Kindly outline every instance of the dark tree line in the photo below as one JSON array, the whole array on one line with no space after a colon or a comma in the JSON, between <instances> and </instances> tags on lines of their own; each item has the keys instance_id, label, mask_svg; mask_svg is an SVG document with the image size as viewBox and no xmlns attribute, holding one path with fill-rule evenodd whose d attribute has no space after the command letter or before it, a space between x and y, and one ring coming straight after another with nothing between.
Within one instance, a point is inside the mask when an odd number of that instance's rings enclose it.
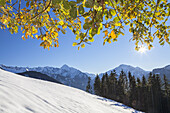
<instances>
[{"instance_id":1,"label":"dark tree line","mask_svg":"<svg viewBox=\"0 0 170 113\"><path fill-rule=\"evenodd\" d=\"M141 81L138 77L136 80L134 75L133 77L130 71L128 74L128 77L122 70L119 76L117 75L115 71L111 72L109 76L107 73L103 74L103 77L100 79L98 75L96 76L94 84L94 90L95 94L100 96L108 98L125 104L138 110L139 110L150 113L170 113L170 83L169 85L165 75L164 76L163 82L161 82L159 75L157 75L150 73L148 79L146 80L145 76L143 76Z\"/></svg>"},{"instance_id":2,"label":"dark tree line","mask_svg":"<svg viewBox=\"0 0 170 113\"><path fill-rule=\"evenodd\" d=\"M86 92L91 93L92 93L92 88L90 84L91 78L92 77L88 77L88 82L86 88Z\"/></svg>"}]
</instances>

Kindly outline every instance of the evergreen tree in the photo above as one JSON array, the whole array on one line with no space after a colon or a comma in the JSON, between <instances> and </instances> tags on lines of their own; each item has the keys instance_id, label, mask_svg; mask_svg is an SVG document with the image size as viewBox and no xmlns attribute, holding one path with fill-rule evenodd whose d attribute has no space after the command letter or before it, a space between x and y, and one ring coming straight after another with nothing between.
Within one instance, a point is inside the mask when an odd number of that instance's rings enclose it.
<instances>
[{"instance_id":1,"label":"evergreen tree","mask_svg":"<svg viewBox=\"0 0 170 113\"><path fill-rule=\"evenodd\" d=\"M100 79L98 75L97 75L95 79L94 86L94 91L96 95L101 95L101 90L100 83L101 85L100 80Z\"/></svg>"},{"instance_id":2,"label":"evergreen tree","mask_svg":"<svg viewBox=\"0 0 170 113\"><path fill-rule=\"evenodd\" d=\"M119 76L118 84L117 91L117 97L118 101L123 102L125 94L124 91L124 83L125 85L124 80L124 74L123 70L122 70Z\"/></svg>"},{"instance_id":3,"label":"evergreen tree","mask_svg":"<svg viewBox=\"0 0 170 113\"><path fill-rule=\"evenodd\" d=\"M165 74L164 76L163 76L164 84L164 91L165 89L164 93L166 97L169 97L170 95L170 86L169 88L170 84L169 85Z\"/></svg>"},{"instance_id":4,"label":"evergreen tree","mask_svg":"<svg viewBox=\"0 0 170 113\"><path fill-rule=\"evenodd\" d=\"M141 110L141 104L142 94L142 90L141 86L142 88L141 84L142 85L140 80L141 79L137 78L137 100L136 98L137 102L136 100L137 104L136 105L137 109Z\"/></svg>"},{"instance_id":5,"label":"evergreen tree","mask_svg":"<svg viewBox=\"0 0 170 113\"><path fill-rule=\"evenodd\" d=\"M143 111L147 111L147 92L148 94L147 89L147 84L145 76L143 74L142 81L142 87L141 91L142 89L141 96L142 96L141 101L141 110Z\"/></svg>"},{"instance_id":6,"label":"evergreen tree","mask_svg":"<svg viewBox=\"0 0 170 113\"><path fill-rule=\"evenodd\" d=\"M154 97L154 85L155 75L152 75L152 73L149 73L148 84L148 92L147 96L148 100L147 98L148 102L148 112L150 113L154 113L155 108Z\"/></svg>"},{"instance_id":7,"label":"evergreen tree","mask_svg":"<svg viewBox=\"0 0 170 113\"><path fill-rule=\"evenodd\" d=\"M128 88L130 88L127 90L130 90L131 85L132 81L132 75L130 71L128 73L129 84Z\"/></svg>"},{"instance_id":8,"label":"evergreen tree","mask_svg":"<svg viewBox=\"0 0 170 113\"><path fill-rule=\"evenodd\" d=\"M113 99L114 101L116 98L117 93L116 95L117 92L116 91L117 85L117 81L115 69L112 73L112 70L109 77L109 81L108 94L109 98Z\"/></svg>"},{"instance_id":9,"label":"evergreen tree","mask_svg":"<svg viewBox=\"0 0 170 113\"><path fill-rule=\"evenodd\" d=\"M162 105L163 109L162 107L164 113L170 113L170 106L169 108L170 104L170 83L169 85L166 77L166 75L164 75L163 80L164 80L163 87L164 85L163 90L163 101L162 103L163 107Z\"/></svg>"},{"instance_id":10,"label":"evergreen tree","mask_svg":"<svg viewBox=\"0 0 170 113\"><path fill-rule=\"evenodd\" d=\"M161 80L159 76L151 73L149 73L149 77L147 82L145 76L142 77L142 82L138 77L136 82L135 77L131 75L131 72L128 73L129 83L128 83L126 75L122 70L119 76L118 80L117 80L115 71L111 72L109 76L108 75L107 73L104 74L100 83L100 79L97 74L94 85L95 93L100 90L101 92L100 91L101 96L115 100L127 105L128 105L138 110L140 110L149 113L170 113L170 109L169 105L170 99L169 94L169 85L165 75L164 74L164 78L163 89L161 89L162 83L161 85ZM101 84L102 85L97 85L97 84Z\"/></svg>"},{"instance_id":11,"label":"evergreen tree","mask_svg":"<svg viewBox=\"0 0 170 113\"><path fill-rule=\"evenodd\" d=\"M155 102L154 100L155 104L155 111L154 109L155 113L162 113L162 103L161 105L162 101L162 97L161 84L161 80L159 76L160 75L156 75L155 80L154 93L154 98Z\"/></svg>"},{"instance_id":12,"label":"evergreen tree","mask_svg":"<svg viewBox=\"0 0 170 113\"><path fill-rule=\"evenodd\" d=\"M105 87L106 85L105 89L106 95L104 96L109 97L109 95L108 94L110 85L109 81L109 77L107 73L105 75L105 85L106 83Z\"/></svg>"},{"instance_id":13,"label":"evergreen tree","mask_svg":"<svg viewBox=\"0 0 170 113\"><path fill-rule=\"evenodd\" d=\"M131 106L132 104L132 100L130 100L130 96L132 83L132 75L130 71L128 73L128 81L129 79L128 88L128 105Z\"/></svg>"},{"instance_id":14,"label":"evergreen tree","mask_svg":"<svg viewBox=\"0 0 170 113\"><path fill-rule=\"evenodd\" d=\"M136 106L137 101L136 103L137 100L137 92L136 85L136 81L134 76L132 76L131 84L130 91L130 95L129 99L131 103L132 108L133 107L137 107Z\"/></svg>"},{"instance_id":15,"label":"evergreen tree","mask_svg":"<svg viewBox=\"0 0 170 113\"><path fill-rule=\"evenodd\" d=\"M88 83L86 87L86 92L91 93L92 93L92 88L90 83L91 81L91 77L88 77Z\"/></svg>"},{"instance_id":16,"label":"evergreen tree","mask_svg":"<svg viewBox=\"0 0 170 113\"><path fill-rule=\"evenodd\" d=\"M101 96L106 97L107 97L108 93L108 82L107 84L108 80L108 74L106 73L104 74L103 75L101 83Z\"/></svg>"}]
</instances>

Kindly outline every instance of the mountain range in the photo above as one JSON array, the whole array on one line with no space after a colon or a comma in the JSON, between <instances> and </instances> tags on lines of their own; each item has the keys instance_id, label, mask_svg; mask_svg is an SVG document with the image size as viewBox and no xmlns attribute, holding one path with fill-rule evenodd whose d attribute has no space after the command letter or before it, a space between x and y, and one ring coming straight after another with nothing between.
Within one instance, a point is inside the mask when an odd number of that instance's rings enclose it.
<instances>
[{"instance_id":1,"label":"mountain range","mask_svg":"<svg viewBox=\"0 0 170 113\"><path fill-rule=\"evenodd\" d=\"M93 85L96 74L86 73L81 71L75 68L71 67L70 67L67 65L66 64L61 67L61 68L45 66L47 67L36 67L32 68L28 67L6 66L1 64L0 67L2 69L10 72L17 73L22 73L30 71L39 72L43 74L45 74L51 77L56 80L61 82L63 84L74 87L80 89L85 90L87 85L88 77L91 77L91 85L92 83ZM137 78L137 77L141 79L143 75L147 78L150 72L154 73L155 74L159 74L162 79L164 74L167 76L168 81L170 81L170 65L168 65L162 68L158 68L154 69L151 71L146 71L139 67L134 67L129 65L121 64L119 66L108 71L107 72L109 75L114 69L116 72L118 76L122 70L124 71L127 76L129 71ZM104 73L102 73L98 75L101 79Z\"/></svg>"},{"instance_id":2,"label":"mountain range","mask_svg":"<svg viewBox=\"0 0 170 113\"><path fill-rule=\"evenodd\" d=\"M45 74L57 80L58 81L59 81L63 84L74 87L80 89L85 90L85 89L87 85L88 79L88 75L85 73L81 72L81 71L74 68L70 67L66 65L64 65L60 68L45 66L47 67L36 67L32 68L28 67L20 67L14 66L16 67L10 66L0 65L0 68L7 71L15 73L22 73L30 71L41 72L39 73Z\"/></svg>"}]
</instances>

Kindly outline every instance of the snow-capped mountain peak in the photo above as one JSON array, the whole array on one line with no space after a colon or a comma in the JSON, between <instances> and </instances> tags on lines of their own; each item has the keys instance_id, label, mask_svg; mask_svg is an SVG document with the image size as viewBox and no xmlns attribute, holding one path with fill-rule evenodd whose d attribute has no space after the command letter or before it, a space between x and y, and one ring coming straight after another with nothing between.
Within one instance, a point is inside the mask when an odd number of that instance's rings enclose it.
<instances>
[{"instance_id":1,"label":"snow-capped mountain peak","mask_svg":"<svg viewBox=\"0 0 170 113\"><path fill-rule=\"evenodd\" d=\"M137 78L142 78L143 75L146 75L144 76L148 75L149 72L144 70L139 67L134 67L130 65L122 64L117 67L111 70L107 71L107 74L110 74L111 72L111 71L115 70L117 75L120 75L121 71L125 71L124 72L127 76L129 72L132 72L130 73L136 77L136 78L139 77ZM101 77L102 77L104 73L102 73L98 75L100 76Z\"/></svg>"},{"instance_id":2,"label":"snow-capped mountain peak","mask_svg":"<svg viewBox=\"0 0 170 113\"><path fill-rule=\"evenodd\" d=\"M65 64L60 68L66 70L70 70L70 67L67 65Z\"/></svg>"}]
</instances>

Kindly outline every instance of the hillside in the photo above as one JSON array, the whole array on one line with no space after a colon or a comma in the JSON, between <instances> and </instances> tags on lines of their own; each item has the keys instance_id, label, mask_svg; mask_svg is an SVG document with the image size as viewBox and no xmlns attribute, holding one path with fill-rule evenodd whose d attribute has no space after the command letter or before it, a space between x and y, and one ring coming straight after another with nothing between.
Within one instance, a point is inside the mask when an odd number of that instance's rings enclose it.
<instances>
[{"instance_id":1,"label":"hillside","mask_svg":"<svg viewBox=\"0 0 170 113\"><path fill-rule=\"evenodd\" d=\"M139 112L122 104L117 102L87 93L81 90L70 87L63 85L49 82L21 76L0 69L0 112L3 113L130 113L135 112L135 113Z\"/></svg>"},{"instance_id":2,"label":"hillside","mask_svg":"<svg viewBox=\"0 0 170 113\"><path fill-rule=\"evenodd\" d=\"M28 77L32 78L39 79L52 82L57 83L63 84L62 83L51 77L45 74L39 73L41 72L31 71L27 71L22 73L17 73L17 74Z\"/></svg>"}]
</instances>

